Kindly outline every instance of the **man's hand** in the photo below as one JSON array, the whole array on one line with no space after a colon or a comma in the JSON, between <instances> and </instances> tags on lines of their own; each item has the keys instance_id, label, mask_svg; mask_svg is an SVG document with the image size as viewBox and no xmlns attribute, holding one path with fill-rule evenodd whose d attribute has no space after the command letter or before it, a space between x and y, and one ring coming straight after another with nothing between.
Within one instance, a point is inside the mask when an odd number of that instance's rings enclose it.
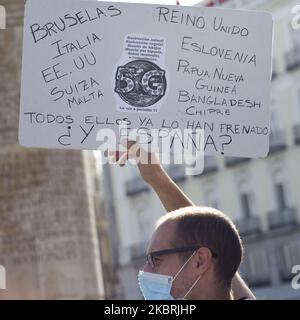
<instances>
[{"instance_id":1,"label":"man's hand","mask_svg":"<svg viewBox=\"0 0 300 320\"><path fill-rule=\"evenodd\" d=\"M136 142L132 141L125 141L121 143L123 144L127 150L125 151L109 151L108 154L110 157L112 162L116 163L123 167L129 159L133 159L138 166L140 173L142 177L146 183L153 187L159 184L167 175L160 163L158 156L154 153L148 153L140 146Z\"/></svg>"},{"instance_id":2,"label":"man's hand","mask_svg":"<svg viewBox=\"0 0 300 320\"><path fill-rule=\"evenodd\" d=\"M168 212L184 207L195 205L182 191L168 175L161 165L158 156L154 153L148 153L134 141L129 141L121 143L126 147L126 151L109 152L108 154L111 158L112 161L117 163L121 166L124 166L129 159L134 159L137 163L139 170L144 181L152 187L160 199L166 210Z\"/></svg>"}]
</instances>

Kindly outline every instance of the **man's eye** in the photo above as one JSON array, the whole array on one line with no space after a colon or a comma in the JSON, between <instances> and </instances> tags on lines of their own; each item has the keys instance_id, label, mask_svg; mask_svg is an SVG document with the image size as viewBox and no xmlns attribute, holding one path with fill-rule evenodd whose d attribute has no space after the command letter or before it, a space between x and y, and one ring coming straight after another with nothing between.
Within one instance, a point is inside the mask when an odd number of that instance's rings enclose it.
<instances>
[{"instance_id":1,"label":"man's eye","mask_svg":"<svg viewBox=\"0 0 300 320\"><path fill-rule=\"evenodd\" d=\"M154 263L157 264L161 261L161 259L157 257L154 257L153 260Z\"/></svg>"}]
</instances>

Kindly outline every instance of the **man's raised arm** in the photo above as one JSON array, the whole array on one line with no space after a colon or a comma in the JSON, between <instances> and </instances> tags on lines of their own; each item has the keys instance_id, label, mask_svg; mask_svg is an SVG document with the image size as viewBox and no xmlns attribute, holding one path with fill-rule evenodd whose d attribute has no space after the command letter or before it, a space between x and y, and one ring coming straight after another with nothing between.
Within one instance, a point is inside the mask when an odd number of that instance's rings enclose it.
<instances>
[{"instance_id":1,"label":"man's raised arm","mask_svg":"<svg viewBox=\"0 0 300 320\"><path fill-rule=\"evenodd\" d=\"M195 205L176 184L168 175L159 162L159 161L155 154L146 152L136 144L132 142L129 146L127 152L113 153L109 154L113 156L120 166L124 166L129 158L136 158L137 153L140 159L147 159L149 163L141 162L137 164L141 175L145 182L152 187L160 199L167 212L169 212L184 207ZM234 299L237 300L243 298L255 299L256 298L237 272L233 280L232 287Z\"/></svg>"}]
</instances>

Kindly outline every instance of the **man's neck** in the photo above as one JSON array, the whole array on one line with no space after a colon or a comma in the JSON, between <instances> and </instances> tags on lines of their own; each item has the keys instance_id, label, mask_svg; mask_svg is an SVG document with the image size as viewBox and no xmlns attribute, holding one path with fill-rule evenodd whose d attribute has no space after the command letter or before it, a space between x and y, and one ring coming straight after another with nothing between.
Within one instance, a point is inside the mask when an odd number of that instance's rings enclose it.
<instances>
[{"instance_id":1,"label":"man's neck","mask_svg":"<svg viewBox=\"0 0 300 320\"><path fill-rule=\"evenodd\" d=\"M212 287L206 287L205 290L200 288L199 288L198 292L194 292L190 297L186 297L189 299L202 300L233 300L233 296L231 292L230 288Z\"/></svg>"},{"instance_id":2,"label":"man's neck","mask_svg":"<svg viewBox=\"0 0 300 320\"><path fill-rule=\"evenodd\" d=\"M214 295L213 297L213 295L208 299L219 300L233 300L233 296L230 290L226 289L222 289L224 290L217 290Z\"/></svg>"}]
</instances>

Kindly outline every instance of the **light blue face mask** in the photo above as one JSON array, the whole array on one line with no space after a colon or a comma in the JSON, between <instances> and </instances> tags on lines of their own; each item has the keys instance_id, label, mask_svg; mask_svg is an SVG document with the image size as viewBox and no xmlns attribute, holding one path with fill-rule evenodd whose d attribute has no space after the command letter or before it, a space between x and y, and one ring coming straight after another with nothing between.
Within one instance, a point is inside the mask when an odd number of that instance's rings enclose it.
<instances>
[{"instance_id":1,"label":"light blue face mask","mask_svg":"<svg viewBox=\"0 0 300 320\"><path fill-rule=\"evenodd\" d=\"M154 273L147 272L143 271L139 271L138 280L140 288L145 300L174 300L175 298L171 295L171 291L172 285L174 281L180 273L196 252L194 252L188 260L187 260L174 277L169 275L165 275ZM191 287L182 299L184 299L191 291L199 280L201 276L199 276Z\"/></svg>"}]
</instances>

